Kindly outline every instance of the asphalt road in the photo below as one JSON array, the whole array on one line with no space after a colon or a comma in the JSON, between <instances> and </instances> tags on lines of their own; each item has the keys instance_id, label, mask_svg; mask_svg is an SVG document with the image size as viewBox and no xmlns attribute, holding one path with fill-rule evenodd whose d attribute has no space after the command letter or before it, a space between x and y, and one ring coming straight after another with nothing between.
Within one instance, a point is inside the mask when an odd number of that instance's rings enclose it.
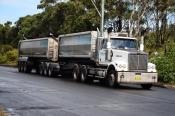
<instances>
[{"instance_id":1,"label":"asphalt road","mask_svg":"<svg viewBox=\"0 0 175 116\"><path fill-rule=\"evenodd\" d=\"M13 116L175 116L175 90L171 89L160 88L154 87L150 90L142 90L140 86L130 85L123 85L119 88L113 89L101 86L98 82L90 85L86 84L77 83L70 79L64 79L60 77L56 78L51 78L39 76L40 75L30 74L18 73L16 68L10 68L0 67L0 106L3 106Z\"/></svg>"}]
</instances>

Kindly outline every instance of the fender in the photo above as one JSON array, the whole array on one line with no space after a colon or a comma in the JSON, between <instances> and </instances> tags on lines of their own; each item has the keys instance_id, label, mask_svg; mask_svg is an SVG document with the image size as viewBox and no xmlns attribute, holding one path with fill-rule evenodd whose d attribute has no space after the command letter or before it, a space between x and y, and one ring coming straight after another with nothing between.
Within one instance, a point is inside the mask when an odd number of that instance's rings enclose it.
<instances>
[{"instance_id":1,"label":"fender","mask_svg":"<svg viewBox=\"0 0 175 116\"><path fill-rule=\"evenodd\" d=\"M116 71L117 71L117 65L119 65L114 62L110 62L112 63L109 63L107 68L107 72L112 69Z\"/></svg>"}]
</instances>

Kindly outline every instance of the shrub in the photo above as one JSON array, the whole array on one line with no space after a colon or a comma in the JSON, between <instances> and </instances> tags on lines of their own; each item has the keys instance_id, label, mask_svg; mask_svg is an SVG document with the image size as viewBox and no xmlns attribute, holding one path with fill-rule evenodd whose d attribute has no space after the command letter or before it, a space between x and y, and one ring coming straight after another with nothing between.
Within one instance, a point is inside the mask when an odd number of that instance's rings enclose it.
<instances>
[{"instance_id":1,"label":"shrub","mask_svg":"<svg viewBox=\"0 0 175 116\"><path fill-rule=\"evenodd\" d=\"M18 50L16 49L12 49L14 50L9 51L6 53L7 61L8 64L16 64L18 59Z\"/></svg>"},{"instance_id":2,"label":"shrub","mask_svg":"<svg viewBox=\"0 0 175 116\"><path fill-rule=\"evenodd\" d=\"M0 64L5 64L7 62L7 58L6 55L4 55L0 54Z\"/></svg>"},{"instance_id":3,"label":"shrub","mask_svg":"<svg viewBox=\"0 0 175 116\"><path fill-rule=\"evenodd\" d=\"M12 49L14 48L10 45L0 45L0 64L9 64L16 65L17 64L18 54L18 50L16 49Z\"/></svg>"},{"instance_id":4,"label":"shrub","mask_svg":"<svg viewBox=\"0 0 175 116\"><path fill-rule=\"evenodd\" d=\"M0 54L3 54L9 51L13 50L13 47L10 45L0 45Z\"/></svg>"},{"instance_id":5,"label":"shrub","mask_svg":"<svg viewBox=\"0 0 175 116\"><path fill-rule=\"evenodd\" d=\"M159 81L167 83L175 83L175 45L168 45L167 52L165 55L160 55L155 57L151 59L153 63L154 62L156 64L157 72L158 70Z\"/></svg>"}]
</instances>

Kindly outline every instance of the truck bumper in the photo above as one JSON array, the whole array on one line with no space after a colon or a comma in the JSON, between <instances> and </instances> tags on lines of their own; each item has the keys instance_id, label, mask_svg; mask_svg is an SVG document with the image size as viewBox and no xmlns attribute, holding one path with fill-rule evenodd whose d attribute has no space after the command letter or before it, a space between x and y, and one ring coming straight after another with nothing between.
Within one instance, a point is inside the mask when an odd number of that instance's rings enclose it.
<instances>
[{"instance_id":1,"label":"truck bumper","mask_svg":"<svg viewBox=\"0 0 175 116\"><path fill-rule=\"evenodd\" d=\"M142 84L146 83L150 84L157 83L158 79L157 73L147 72L117 72L118 76L117 80L119 84L120 83L135 83Z\"/></svg>"}]
</instances>

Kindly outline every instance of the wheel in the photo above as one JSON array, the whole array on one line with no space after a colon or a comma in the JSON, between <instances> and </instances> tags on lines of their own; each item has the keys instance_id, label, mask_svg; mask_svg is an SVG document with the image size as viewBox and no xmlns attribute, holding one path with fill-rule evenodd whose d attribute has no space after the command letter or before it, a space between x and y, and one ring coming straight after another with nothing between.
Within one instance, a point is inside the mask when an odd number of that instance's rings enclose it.
<instances>
[{"instance_id":1,"label":"wheel","mask_svg":"<svg viewBox=\"0 0 175 116\"><path fill-rule=\"evenodd\" d=\"M85 83L86 81L87 83L87 71L86 66L82 66L80 70L80 76L81 82Z\"/></svg>"},{"instance_id":2,"label":"wheel","mask_svg":"<svg viewBox=\"0 0 175 116\"><path fill-rule=\"evenodd\" d=\"M19 63L22 65L20 65L21 69L21 72L24 72L24 62Z\"/></svg>"},{"instance_id":3,"label":"wheel","mask_svg":"<svg viewBox=\"0 0 175 116\"><path fill-rule=\"evenodd\" d=\"M40 75L43 75L44 73L43 64L40 64L39 69Z\"/></svg>"},{"instance_id":4,"label":"wheel","mask_svg":"<svg viewBox=\"0 0 175 116\"><path fill-rule=\"evenodd\" d=\"M79 67L76 63L74 67L73 66L72 75L73 79L78 82L79 80L80 82L79 71Z\"/></svg>"},{"instance_id":5,"label":"wheel","mask_svg":"<svg viewBox=\"0 0 175 116\"><path fill-rule=\"evenodd\" d=\"M48 76L51 77L57 77L57 73L55 72L54 71L52 67L49 67L48 70Z\"/></svg>"},{"instance_id":6,"label":"wheel","mask_svg":"<svg viewBox=\"0 0 175 116\"><path fill-rule=\"evenodd\" d=\"M141 84L141 87L144 89L149 90L152 86L152 84Z\"/></svg>"},{"instance_id":7,"label":"wheel","mask_svg":"<svg viewBox=\"0 0 175 116\"><path fill-rule=\"evenodd\" d=\"M53 71L51 67L49 67L48 70L48 76L51 77L53 76Z\"/></svg>"},{"instance_id":8,"label":"wheel","mask_svg":"<svg viewBox=\"0 0 175 116\"><path fill-rule=\"evenodd\" d=\"M48 69L46 64L44 64L43 69L43 74L44 76L48 76Z\"/></svg>"},{"instance_id":9,"label":"wheel","mask_svg":"<svg viewBox=\"0 0 175 116\"><path fill-rule=\"evenodd\" d=\"M88 77L87 70L87 69L85 65L81 67L80 72L80 76L81 82L86 83L92 83L93 81L93 79Z\"/></svg>"},{"instance_id":10,"label":"wheel","mask_svg":"<svg viewBox=\"0 0 175 116\"><path fill-rule=\"evenodd\" d=\"M38 67L36 67L35 72L36 70L36 74L40 74L40 68Z\"/></svg>"},{"instance_id":11,"label":"wheel","mask_svg":"<svg viewBox=\"0 0 175 116\"><path fill-rule=\"evenodd\" d=\"M107 76L107 83L109 87L115 87L117 85L116 78L117 78L116 73L114 70L109 71L109 74Z\"/></svg>"},{"instance_id":12,"label":"wheel","mask_svg":"<svg viewBox=\"0 0 175 116\"><path fill-rule=\"evenodd\" d=\"M23 71L21 69L21 62L19 60L18 65L18 72L19 72Z\"/></svg>"},{"instance_id":13,"label":"wheel","mask_svg":"<svg viewBox=\"0 0 175 116\"><path fill-rule=\"evenodd\" d=\"M27 62L24 62L24 72L27 73Z\"/></svg>"},{"instance_id":14,"label":"wheel","mask_svg":"<svg viewBox=\"0 0 175 116\"><path fill-rule=\"evenodd\" d=\"M33 67L29 66L27 68L27 73L31 73L32 72L32 68Z\"/></svg>"}]
</instances>

